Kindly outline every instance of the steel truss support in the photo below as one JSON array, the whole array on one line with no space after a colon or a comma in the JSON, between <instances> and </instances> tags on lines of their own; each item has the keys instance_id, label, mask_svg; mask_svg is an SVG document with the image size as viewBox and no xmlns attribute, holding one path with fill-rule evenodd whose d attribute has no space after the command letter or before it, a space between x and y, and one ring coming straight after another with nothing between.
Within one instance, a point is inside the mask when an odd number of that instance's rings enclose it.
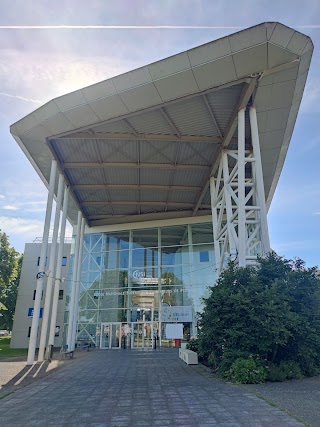
<instances>
[{"instance_id":1,"label":"steel truss support","mask_svg":"<svg viewBox=\"0 0 320 427\"><path fill-rule=\"evenodd\" d=\"M236 150L224 149L221 158L216 177L210 177L210 188L214 239L215 249L216 267L219 275L229 259L236 261L240 267L256 264L258 255L266 255L270 250L263 179L257 123L254 107L250 112L250 116L253 150L245 150L245 108L238 111L238 146Z\"/></svg>"}]
</instances>

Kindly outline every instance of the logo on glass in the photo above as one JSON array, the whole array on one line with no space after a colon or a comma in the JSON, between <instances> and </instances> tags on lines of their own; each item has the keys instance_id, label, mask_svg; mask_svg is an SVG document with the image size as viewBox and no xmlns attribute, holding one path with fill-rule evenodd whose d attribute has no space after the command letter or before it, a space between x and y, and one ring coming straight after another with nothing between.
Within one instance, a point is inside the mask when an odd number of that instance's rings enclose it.
<instances>
[{"instance_id":1,"label":"logo on glass","mask_svg":"<svg viewBox=\"0 0 320 427\"><path fill-rule=\"evenodd\" d=\"M138 280L145 277L145 272L140 270L135 270L132 275L134 279Z\"/></svg>"}]
</instances>

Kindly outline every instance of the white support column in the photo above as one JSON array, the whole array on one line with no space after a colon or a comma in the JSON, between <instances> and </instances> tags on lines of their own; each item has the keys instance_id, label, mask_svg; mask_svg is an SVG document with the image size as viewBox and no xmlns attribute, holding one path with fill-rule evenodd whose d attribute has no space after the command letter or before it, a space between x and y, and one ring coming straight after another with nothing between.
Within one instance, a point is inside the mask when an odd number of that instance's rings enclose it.
<instances>
[{"instance_id":1,"label":"white support column","mask_svg":"<svg viewBox=\"0 0 320 427\"><path fill-rule=\"evenodd\" d=\"M265 201L265 196L263 176L261 157L259 137L257 119L256 108L252 106L249 113L250 117L251 135L253 149L253 153L255 160L255 173L256 177L257 197L258 198L257 203L260 207L261 234L262 248L262 254L265 255L270 251L270 244L268 227L267 218L267 213Z\"/></svg>"},{"instance_id":2,"label":"white support column","mask_svg":"<svg viewBox=\"0 0 320 427\"><path fill-rule=\"evenodd\" d=\"M213 236L214 241L215 261L215 266L214 266L217 270L219 276L220 273L220 246L219 241L217 237L218 227L218 222L216 204L216 195L217 191L215 183L215 179L212 175L212 177L210 177L210 187L211 209L212 214Z\"/></svg>"},{"instance_id":3,"label":"white support column","mask_svg":"<svg viewBox=\"0 0 320 427\"><path fill-rule=\"evenodd\" d=\"M85 220L86 219L82 218L81 225L80 236L79 247L79 251L77 271L76 279L75 296L74 304L73 323L71 341L71 349L74 350L77 333L77 322L79 307L80 284L81 272L82 263L83 245L84 238Z\"/></svg>"},{"instance_id":4,"label":"white support column","mask_svg":"<svg viewBox=\"0 0 320 427\"><path fill-rule=\"evenodd\" d=\"M60 234L59 245L57 258L55 279L54 286L54 290L52 308L51 320L48 343L49 347L54 345L55 330L56 326L57 313L59 298L59 294L60 286L62 279L61 275L63 251L64 247L65 232L66 226L67 210L68 206L69 188L65 187L64 193L63 206L62 221L61 219Z\"/></svg>"},{"instance_id":5,"label":"white support column","mask_svg":"<svg viewBox=\"0 0 320 427\"><path fill-rule=\"evenodd\" d=\"M188 246L189 256L189 280L190 292L189 297L191 297L192 293L194 296L194 287L193 289L194 282L193 278L194 260L193 243L192 232L192 228L190 224L187 227ZM192 320L191 335L192 337L196 337L197 333L197 323L196 314L194 311L194 305L192 308Z\"/></svg>"},{"instance_id":6,"label":"white support column","mask_svg":"<svg viewBox=\"0 0 320 427\"><path fill-rule=\"evenodd\" d=\"M158 265L157 267L158 283L158 324L159 345L161 348L162 344L162 290L161 263L161 228L158 228Z\"/></svg>"},{"instance_id":7,"label":"white support column","mask_svg":"<svg viewBox=\"0 0 320 427\"><path fill-rule=\"evenodd\" d=\"M64 182L63 177L60 173L59 179L55 215L53 233L50 254L49 260L48 275L45 296L45 302L43 312L43 316L40 339L38 358L38 362L42 362L44 358L47 340L48 325L50 314L52 299L52 288L54 281L55 274L56 254L58 233L59 229L60 215L61 206L63 191L63 184Z\"/></svg>"},{"instance_id":8,"label":"white support column","mask_svg":"<svg viewBox=\"0 0 320 427\"><path fill-rule=\"evenodd\" d=\"M131 295L132 289L132 277L131 279L132 271L132 245L133 233L131 229L129 232L129 247L128 268L128 280L127 307L127 322L131 322L132 304L132 293Z\"/></svg>"},{"instance_id":9,"label":"white support column","mask_svg":"<svg viewBox=\"0 0 320 427\"><path fill-rule=\"evenodd\" d=\"M238 113L238 251L239 267L246 267L246 225L245 202L245 109L241 109Z\"/></svg>"},{"instance_id":10,"label":"white support column","mask_svg":"<svg viewBox=\"0 0 320 427\"><path fill-rule=\"evenodd\" d=\"M57 167L57 162L54 160L52 160L49 184L49 189L47 201L47 205L45 219L42 242L39 266L39 271L37 275L37 280L36 293L33 314L29 345L27 361L27 365L31 365L34 363L37 338L39 322L40 313L40 309L43 287L43 283L45 275L46 254L47 254L48 241L50 226L53 199L54 195L55 179Z\"/></svg>"},{"instance_id":11,"label":"white support column","mask_svg":"<svg viewBox=\"0 0 320 427\"><path fill-rule=\"evenodd\" d=\"M72 332L74 315L75 303L76 279L78 266L79 253L80 239L80 234L82 215L81 211L78 211L77 225L76 232L75 246L73 266L71 285L71 289L69 305L68 331L67 336L67 342L69 351L71 348Z\"/></svg>"}]
</instances>

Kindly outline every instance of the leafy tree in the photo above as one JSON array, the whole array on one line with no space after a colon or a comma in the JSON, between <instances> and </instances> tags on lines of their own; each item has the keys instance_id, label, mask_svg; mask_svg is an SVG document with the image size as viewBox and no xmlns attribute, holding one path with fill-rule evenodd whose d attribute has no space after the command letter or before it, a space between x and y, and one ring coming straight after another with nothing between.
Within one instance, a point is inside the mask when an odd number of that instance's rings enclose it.
<instances>
[{"instance_id":1,"label":"leafy tree","mask_svg":"<svg viewBox=\"0 0 320 427\"><path fill-rule=\"evenodd\" d=\"M204 310L200 317L201 330L199 336L199 347L200 355L210 360L222 372L227 371L236 360L252 357L266 366L271 363L278 364L284 361L291 361L297 363L304 375L314 375L320 368L320 281L316 274L316 268L305 268L304 262L299 259L289 261L272 253L265 258L260 258L258 268L249 267L240 268L231 263L219 278L216 286L211 288L209 297L204 300L205 306Z\"/></svg>"},{"instance_id":2,"label":"leafy tree","mask_svg":"<svg viewBox=\"0 0 320 427\"><path fill-rule=\"evenodd\" d=\"M12 329L13 320L19 283L23 257L12 247L10 245L7 235L0 230L0 329Z\"/></svg>"}]
</instances>

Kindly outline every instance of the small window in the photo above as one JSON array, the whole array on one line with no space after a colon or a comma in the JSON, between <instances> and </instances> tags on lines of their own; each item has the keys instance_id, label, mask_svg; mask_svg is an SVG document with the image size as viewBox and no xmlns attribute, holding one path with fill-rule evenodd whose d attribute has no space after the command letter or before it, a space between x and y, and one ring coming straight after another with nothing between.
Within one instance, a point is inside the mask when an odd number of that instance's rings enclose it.
<instances>
[{"instance_id":1,"label":"small window","mask_svg":"<svg viewBox=\"0 0 320 427\"><path fill-rule=\"evenodd\" d=\"M33 301L35 301L36 294L36 290L34 290L33 295ZM42 293L41 300L43 297L43 290Z\"/></svg>"},{"instance_id":2,"label":"small window","mask_svg":"<svg viewBox=\"0 0 320 427\"><path fill-rule=\"evenodd\" d=\"M200 251L200 262L209 262L209 252L207 251Z\"/></svg>"},{"instance_id":3,"label":"small window","mask_svg":"<svg viewBox=\"0 0 320 427\"><path fill-rule=\"evenodd\" d=\"M30 338L31 332L31 327L29 327L28 330L28 338Z\"/></svg>"},{"instance_id":4,"label":"small window","mask_svg":"<svg viewBox=\"0 0 320 427\"><path fill-rule=\"evenodd\" d=\"M40 257L38 257L37 266L41 265L40 264ZM46 256L45 267L47 264L47 258Z\"/></svg>"},{"instance_id":5,"label":"small window","mask_svg":"<svg viewBox=\"0 0 320 427\"><path fill-rule=\"evenodd\" d=\"M64 292L63 290L59 290L59 300L63 300Z\"/></svg>"},{"instance_id":6,"label":"small window","mask_svg":"<svg viewBox=\"0 0 320 427\"><path fill-rule=\"evenodd\" d=\"M62 260L62 266L66 266L67 264L67 257L63 257Z\"/></svg>"}]
</instances>

